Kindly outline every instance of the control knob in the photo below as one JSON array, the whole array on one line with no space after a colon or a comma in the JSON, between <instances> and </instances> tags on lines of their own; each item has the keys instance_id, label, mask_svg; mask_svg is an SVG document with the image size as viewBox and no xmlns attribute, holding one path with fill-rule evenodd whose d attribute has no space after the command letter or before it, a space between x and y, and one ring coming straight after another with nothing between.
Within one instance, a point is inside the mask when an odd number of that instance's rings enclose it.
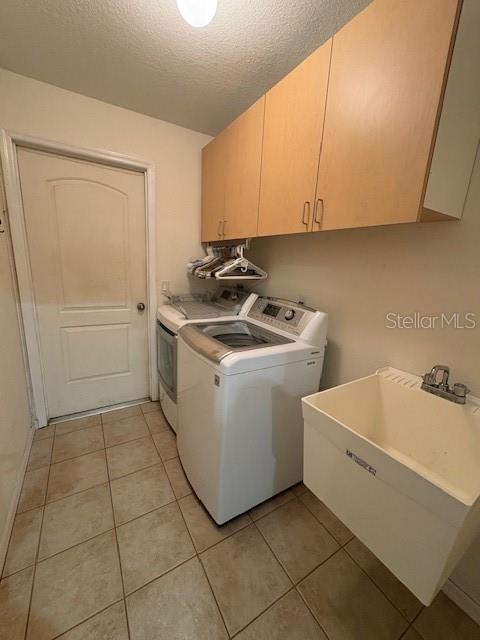
<instances>
[{"instance_id":1,"label":"control knob","mask_svg":"<svg viewBox=\"0 0 480 640\"><path fill-rule=\"evenodd\" d=\"M285 320L289 321L293 319L295 316L295 311L292 309L287 309L284 314Z\"/></svg>"}]
</instances>

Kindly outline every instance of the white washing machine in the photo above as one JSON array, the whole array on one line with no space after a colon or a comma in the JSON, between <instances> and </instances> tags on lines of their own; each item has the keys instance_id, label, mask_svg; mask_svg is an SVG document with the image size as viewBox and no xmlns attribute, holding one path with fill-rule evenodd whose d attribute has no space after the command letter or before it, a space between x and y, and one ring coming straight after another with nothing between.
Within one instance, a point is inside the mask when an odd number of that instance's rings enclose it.
<instances>
[{"instance_id":1,"label":"white washing machine","mask_svg":"<svg viewBox=\"0 0 480 640\"><path fill-rule=\"evenodd\" d=\"M221 524L302 480L303 474L303 426L300 398L318 391L323 364L327 329L327 314L281 299L259 297L249 309L234 320L218 320L191 323L180 328L178 343L178 407L179 429L177 444L182 465L194 490L216 522Z\"/></svg>"},{"instance_id":2,"label":"white washing machine","mask_svg":"<svg viewBox=\"0 0 480 640\"><path fill-rule=\"evenodd\" d=\"M162 409L171 427L176 431L178 423L177 398L177 335L180 327L190 322L215 318L229 319L249 310L258 296L245 290L233 287L220 286L216 291L211 299L207 300L201 296L172 296L172 303L161 305L157 310L157 369L159 376L159 398Z\"/></svg>"}]
</instances>

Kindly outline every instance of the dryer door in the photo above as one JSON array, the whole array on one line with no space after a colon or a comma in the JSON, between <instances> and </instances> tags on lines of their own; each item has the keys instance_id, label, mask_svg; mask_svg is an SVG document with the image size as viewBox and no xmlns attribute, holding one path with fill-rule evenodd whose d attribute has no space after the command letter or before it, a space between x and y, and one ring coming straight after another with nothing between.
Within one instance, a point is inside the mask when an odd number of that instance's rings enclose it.
<instances>
[{"instance_id":1,"label":"dryer door","mask_svg":"<svg viewBox=\"0 0 480 640\"><path fill-rule=\"evenodd\" d=\"M164 325L157 320L157 368L163 387L173 402L176 402L177 396L177 336Z\"/></svg>"}]
</instances>

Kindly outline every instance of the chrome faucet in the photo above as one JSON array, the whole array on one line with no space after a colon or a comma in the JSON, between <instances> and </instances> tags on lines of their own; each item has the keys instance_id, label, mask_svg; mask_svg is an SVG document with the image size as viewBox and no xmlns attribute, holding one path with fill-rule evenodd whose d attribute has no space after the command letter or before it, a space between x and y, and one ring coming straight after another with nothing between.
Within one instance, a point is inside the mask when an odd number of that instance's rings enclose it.
<instances>
[{"instance_id":1,"label":"chrome faucet","mask_svg":"<svg viewBox=\"0 0 480 640\"><path fill-rule=\"evenodd\" d=\"M437 364L432 368L430 372L424 374L421 388L430 393L459 404L465 404L467 395L470 391L464 383L455 383L451 388L448 383L450 372L449 366Z\"/></svg>"}]
</instances>

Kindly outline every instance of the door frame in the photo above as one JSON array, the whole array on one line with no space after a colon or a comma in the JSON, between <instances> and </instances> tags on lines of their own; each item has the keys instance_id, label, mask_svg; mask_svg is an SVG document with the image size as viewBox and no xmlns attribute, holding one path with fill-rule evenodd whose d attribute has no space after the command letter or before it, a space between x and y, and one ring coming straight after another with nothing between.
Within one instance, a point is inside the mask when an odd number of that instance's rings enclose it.
<instances>
[{"instance_id":1,"label":"door frame","mask_svg":"<svg viewBox=\"0 0 480 640\"><path fill-rule=\"evenodd\" d=\"M149 392L152 400L158 400L158 375L156 367L156 264L155 169L154 164L135 157L100 149L80 147L59 142L0 129L0 159L3 170L5 197L8 214L14 261L18 284L22 322L32 388L32 413L35 427L47 426L48 414L44 372L40 349L39 327L34 298L32 273L29 254L17 156L18 147L45 152L113 167L117 167L144 173L145 199L147 279L148 319L147 325L148 365Z\"/></svg>"}]
</instances>

